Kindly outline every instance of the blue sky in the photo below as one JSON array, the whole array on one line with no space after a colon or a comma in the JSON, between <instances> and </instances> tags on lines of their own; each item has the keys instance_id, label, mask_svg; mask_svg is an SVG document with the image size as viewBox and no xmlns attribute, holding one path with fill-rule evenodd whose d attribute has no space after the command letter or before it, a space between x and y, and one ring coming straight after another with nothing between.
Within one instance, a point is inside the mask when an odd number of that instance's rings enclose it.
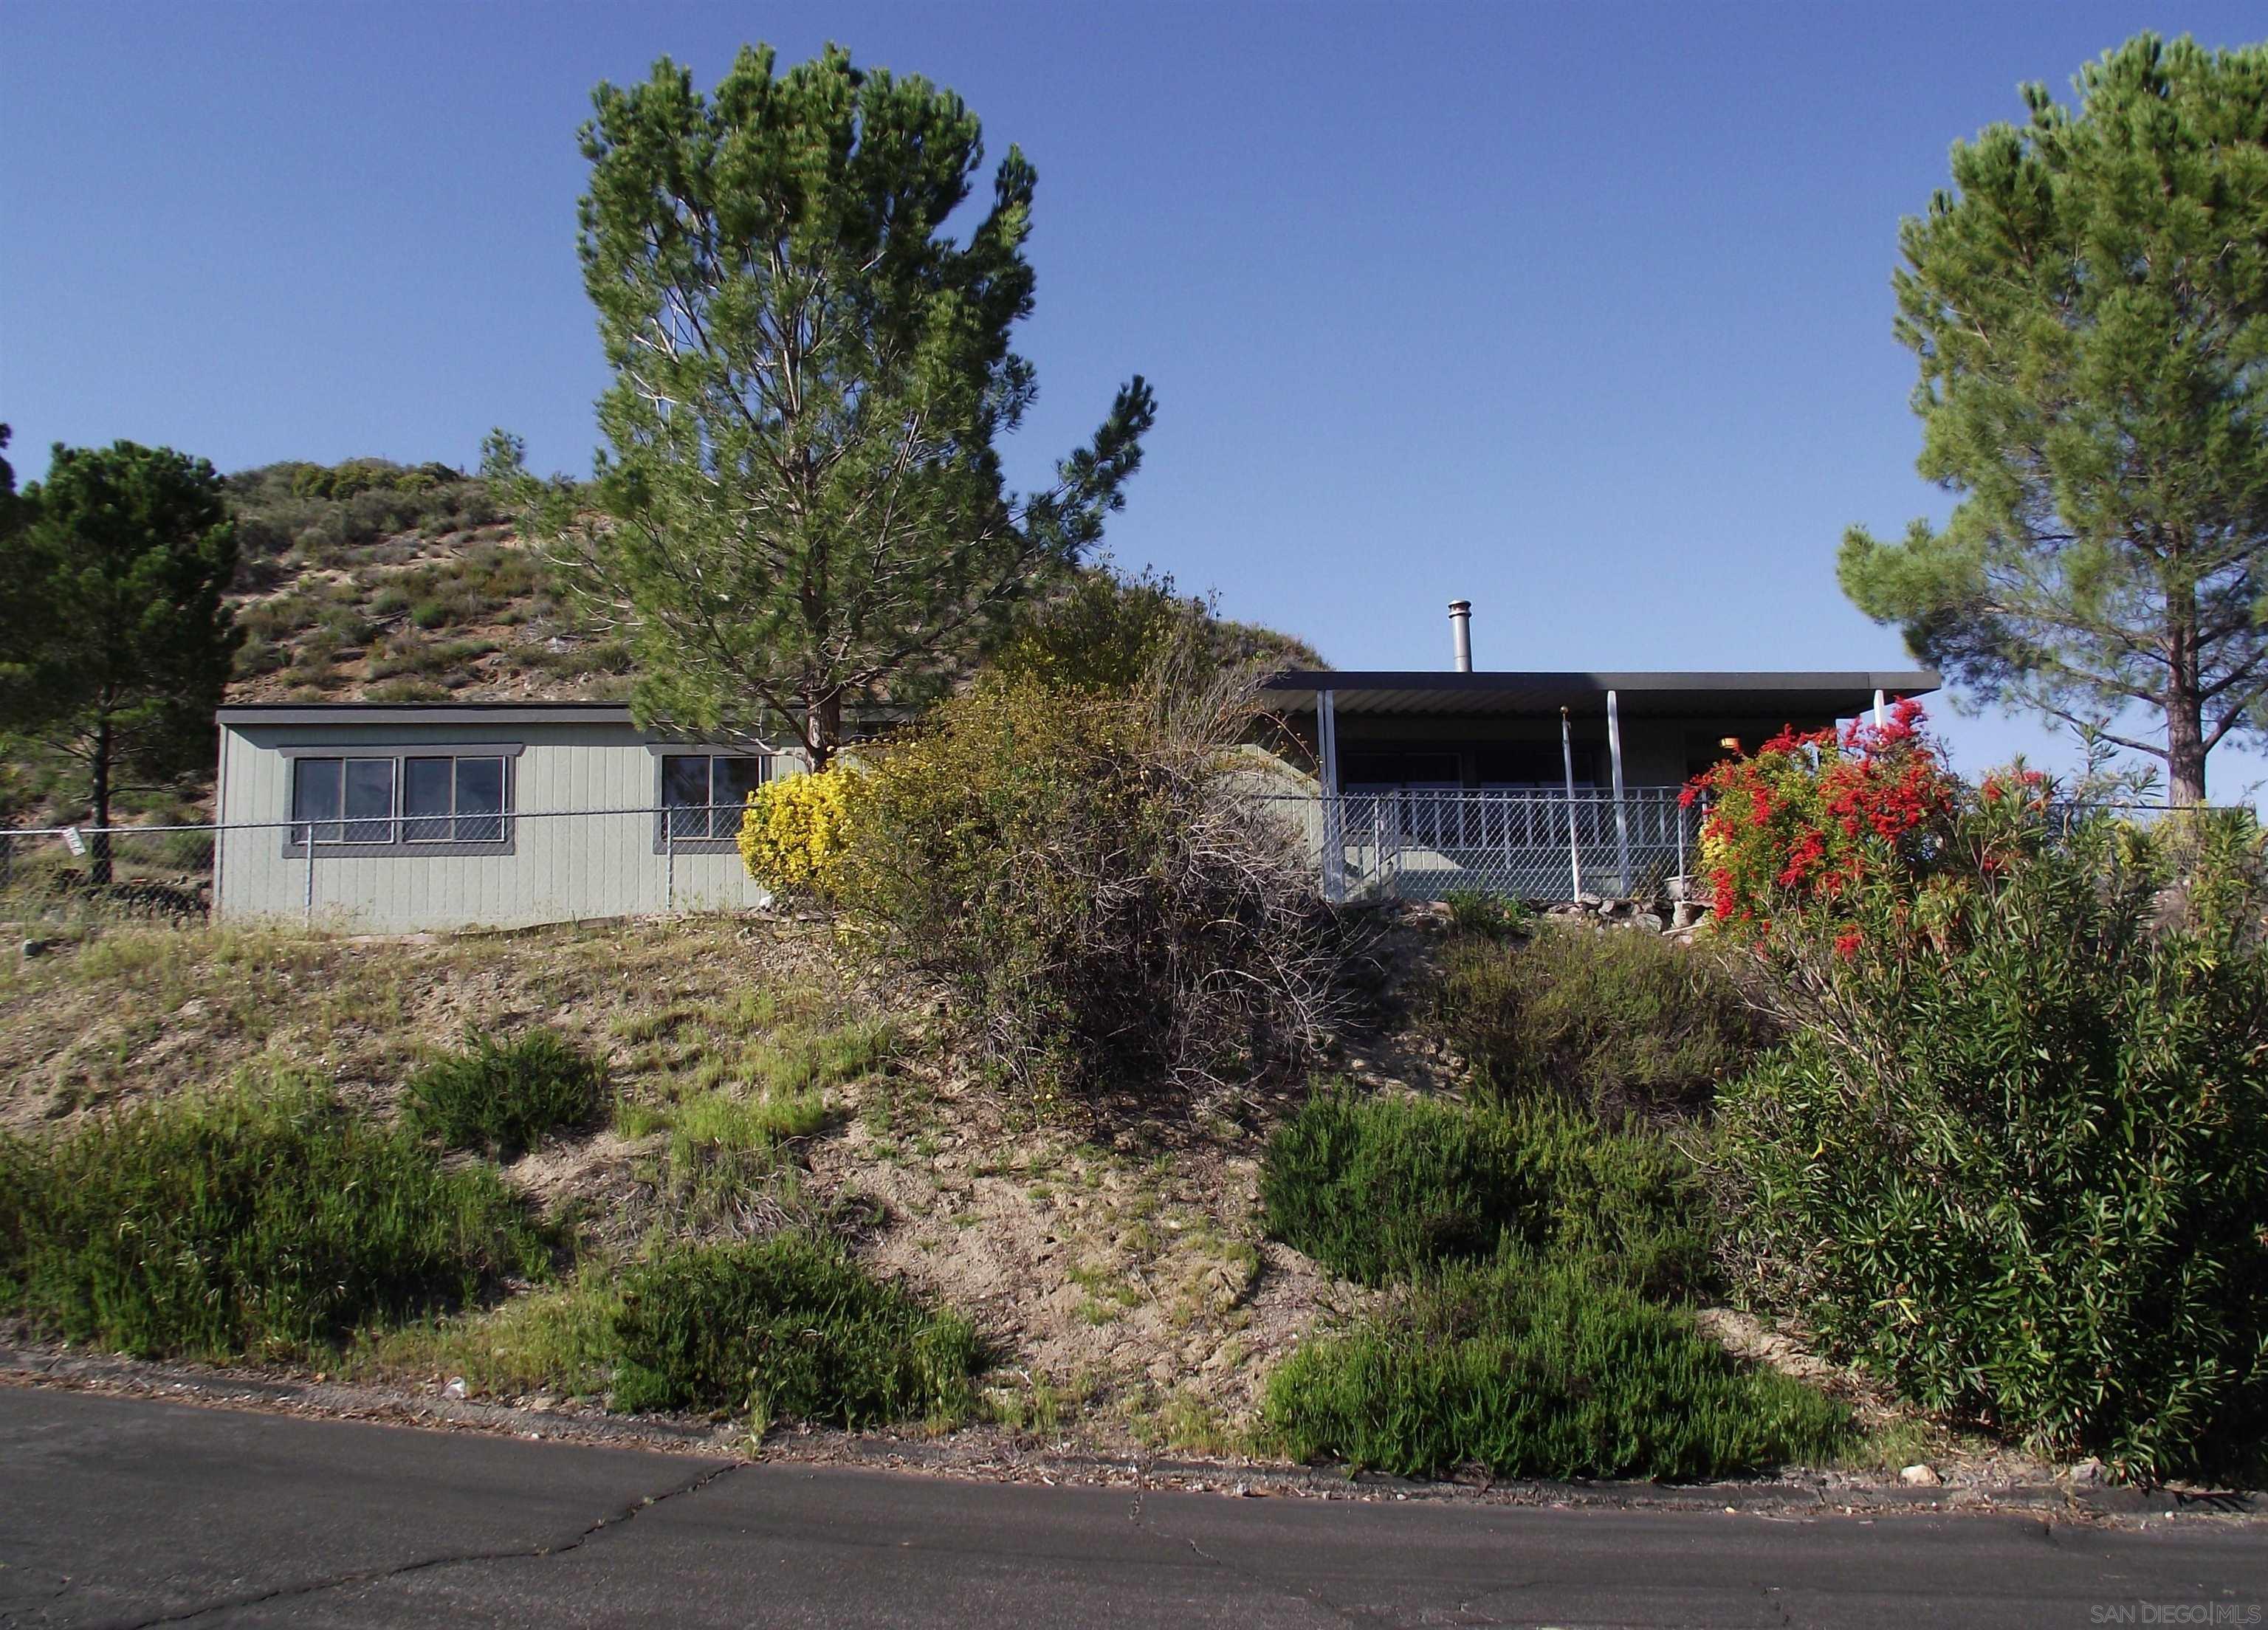
<instances>
[{"instance_id":1,"label":"blue sky","mask_svg":"<svg viewBox=\"0 0 2268 1630\"><path fill-rule=\"evenodd\" d=\"M1447 600L1472 598L1479 666L1538 669L1898 667L1901 642L1849 608L1832 581L1835 543L1852 521L1889 532L1948 503L1913 473L1912 361L1889 337L1896 224L1944 182L1948 143L2018 111L2021 79L2065 87L2079 63L2143 27L2232 45L2267 32L2257 5L2176 3L1906 5L710 5L14 4L0 65L0 403L20 474L37 475L49 443L166 442L233 469L284 458L473 460L490 425L517 430L539 467L587 470L603 370L573 251L578 128L595 81L637 77L666 53L712 82L742 40L769 40L790 61L839 40L862 62L926 75L967 98L997 154L1014 141L1037 165L1038 312L1022 334L1042 390L1010 463L1028 481L1093 429L1121 378L1141 371L1158 388L1161 417L1112 551L1219 593L1225 612L1302 634L1340 666L1445 666ZM2060 767L2073 750L2025 722L1940 716L1962 763L1974 768L2021 749ZM2215 756L2217 797L2268 775L2268 760Z\"/></svg>"}]
</instances>

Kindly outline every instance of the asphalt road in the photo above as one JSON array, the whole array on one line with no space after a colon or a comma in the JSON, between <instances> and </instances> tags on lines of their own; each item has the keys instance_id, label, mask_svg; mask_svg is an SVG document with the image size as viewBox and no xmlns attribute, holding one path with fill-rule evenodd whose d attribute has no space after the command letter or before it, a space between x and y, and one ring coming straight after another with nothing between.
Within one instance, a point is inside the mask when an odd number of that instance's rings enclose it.
<instances>
[{"instance_id":1,"label":"asphalt road","mask_svg":"<svg viewBox=\"0 0 2268 1630\"><path fill-rule=\"evenodd\" d=\"M787 1465L741 1465L645 1452L198 1408L64 1391L0 1387L0 1623L11 1625L766 1625L1017 1626L1050 1625L1932 1625L2257 1624L2268 1594L2268 1528L2182 1522L2140 1532L1999 1516L1796 1517L1710 1512L1513 1509L1460 1502L1379 1504L993 1484Z\"/></svg>"}]
</instances>

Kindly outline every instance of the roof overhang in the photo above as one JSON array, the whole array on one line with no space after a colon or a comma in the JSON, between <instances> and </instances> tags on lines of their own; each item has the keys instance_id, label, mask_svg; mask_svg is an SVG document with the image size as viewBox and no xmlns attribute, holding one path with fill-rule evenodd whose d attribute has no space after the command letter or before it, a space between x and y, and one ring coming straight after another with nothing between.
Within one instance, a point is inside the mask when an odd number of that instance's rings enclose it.
<instances>
[{"instance_id":1,"label":"roof overhang","mask_svg":"<svg viewBox=\"0 0 2268 1630\"><path fill-rule=\"evenodd\" d=\"M1314 711L1321 692L1332 692L1337 714L1556 716L1563 708L1578 716L1603 716L1609 691L1623 717L1766 717L1778 723L1799 718L1852 718L1873 708L1877 691L1888 698L1914 697L1938 690L1940 676L1931 671L1836 672L1473 672L1292 670L1271 676L1265 687L1285 712Z\"/></svg>"}]
</instances>

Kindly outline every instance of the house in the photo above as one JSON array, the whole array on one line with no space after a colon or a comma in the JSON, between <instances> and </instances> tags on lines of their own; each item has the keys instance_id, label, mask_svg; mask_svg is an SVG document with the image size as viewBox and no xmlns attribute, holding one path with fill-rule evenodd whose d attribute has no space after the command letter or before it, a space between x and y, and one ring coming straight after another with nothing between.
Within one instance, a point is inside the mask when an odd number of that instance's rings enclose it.
<instances>
[{"instance_id":1,"label":"house","mask_svg":"<svg viewBox=\"0 0 2268 1630\"><path fill-rule=\"evenodd\" d=\"M1750 749L1789 725L1804 731L1880 711L1889 701L1936 691L1940 677L1932 672L1474 672L1470 665L1469 604L1451 604L1453 667L1447 671L1287 671L1267 683L1292 757L1311 770L1321 797L1310 833L1330 898L1376 892L1428 899L1461 887L1481 887L1536 899L1563 899L1588 890L1626 894L1687 871L1697 835L1697 814L1679 803L1684 782L1743 745Z\"/></svg>"},{"instance_id":2,"label":"house","mask_svg":"<svg viewBox=\"0 0 2268 1630\"><path fill-rule=\"evenodd\" d=\"M641 731L622 704L569 702L247 703L221 708L212 907L218 920L284 917L377 931L511 926L666 911L758 907L769 897L746 873L734 842L747 792L763 782L802 767L794 752L659 738Z\"/></svg>"},{"instance_id":3,"label":"house","mask_svg":"<svg viewBox=\"0 0 2268 1630\"><path fill-rule=\"evenodd\" d=\"M797 749L668 739L639 730L627 708L612 702L263 703L223 707L212 892L216 919L288 918L379 932L497 926L767 904L734 843L748 790L803 767ZM1928 672L1482 672L1470 670L1466 606L1457 605L1454 669L1432 672L1285 671L1269 680L1278 751L1253 788L1305 833L1327 898L1433 898L1465 887L1553 900L1587 891L1634 894L1688 870L1698 818L1677 801L1683 782L1742 742L1752 745L1787 725L1814 729L1937 687Z\"/></svg>"}]
</instances>

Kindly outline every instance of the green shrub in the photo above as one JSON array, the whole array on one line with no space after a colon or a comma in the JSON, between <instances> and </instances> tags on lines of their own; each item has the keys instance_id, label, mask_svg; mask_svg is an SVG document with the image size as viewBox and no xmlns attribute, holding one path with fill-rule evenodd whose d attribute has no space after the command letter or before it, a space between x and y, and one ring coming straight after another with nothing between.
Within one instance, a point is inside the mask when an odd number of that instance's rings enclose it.
<instances>
[{"instance_id":1,"label":"green shrub","mask_svg":"<svg viewBox=\"0 0 2268 1630\"><path fill-rule=\"evenodd\" d=\"M762 1421L790 1419L858 1428L915 1418L959 1419L974 1402L970 1378L981 1355L972 1326L956 1315L930 1311L906 1290L874 1281L837 1245L785 1231L755 1244L671 1247L625 1273L615 1331L621 1351L614 1397L616 1408L752 1409Z\"/></svg>"},{"instance_id":2,"label":"green shrub","mask_svg":"<svg viewBox=\"0 0 2268 1630\"><path fill-rule=\"evenodd\" d=\"M1410 1277L1442 1262L1492 1254L1507 1230L1524 1235L1539 1205L1540 1181L1506 1118L1412 1097L1359 1097L1349 1089L1321 1090L1272 1135L1263 1162L1260 1193L1267 1231L1344 1276L1376 1286Z\"/></svg>"},{"instance_id":3,"label":"green shrub","mask_svg":"<svg viewBox=\"0 0 2268 1630\"><path fill-rule=\"evenodd\" d=\"M1514 1251L1488 1263L1447 1270L1385 1313L1300 1348L1270 1377L1263 1421L1285 1452L1304 1462L1329 1458L1401 1475L1439 1476L1475 1464L1496 1477L1709 1479L1828 1458L1848 1435L1846 1413L1810 1389L1779 1375L1747 1370L1694 1328L1690 1315L1650 1304L1626 1289L1593 1278L1576 1262L1544 1263Z\"/></svg>"},{"instance_id":4,"label":"green shrub","mask_svg":"<svg viewBox=\"0 0 2268 1630\"><path fill-rule=\"evenodd\" d=\"M1679 1299L1715 1287L1712 1208L1691 1157L1659 1133L1609 1126L1581 1112L1542 1105L1514 1109L1510 1120L1548 1198L1540 1229L1528 1235L1535 1248L1655 1298Z\"/></svg>"},{"instance_id":5,"label":"green shrub","mask_svg":"<svg viewBox=\"0 0 2268 1630\"><path fill-rule=\"evenodd\" d=\"M1250 715L1252 691L1240 680L1160 686L1154 694L1056 690L1031 679L988 679L936 709L926 733L871 755L852 803L835 892L838 904L898 954L945 983L986 1063L1045 1101L1077 1091L1152 1091L1167 1083L1244 1078L1304 1060L1338 1000L1334 926L1287 825L1237 793L1223 775Z\"/></svg>"},{"instance_id":6,"label":"green shrub","mask_svg":"<svg viewBox=\"0 0 2268 1630\"><path fill-rule=\"evenodd\" d=\"M1340 1274L1375 1286L1413 1278L1445 1264L1491 1255L1510 1242L1590 1263L1595 1270L1654 1295L1678 1295L1706 1279L1710 1252L1705 1208L1685 1156L1656 1135L1609 1129L1589 1118L1549 1106L1471 1107L1403 1096L1361 1097L1342 1089L1321 1090L1272 1136L1262 1164L1261 1195L1267 1230Z\"/></svg>"},{"instance_id":7,"label":"green shrub","mask_svg":"<svg viewBox=\"0 0 2268 1630\"><path fill-rule=\"evenodd\" d=\"M539 1276L549 1269L548 1245L491 1168L448 1169L416 1138L358 1119L327 1091L287 1079L261 1089L171 1100L127 1110L55 1140L11 1139L0 1144L0 1303L57 1335L146 1356L270 1357L310 1354L363 1326L394 1322L470 1300L506 1275Z\"/></svg>"},{"instance_id":8,"label":"green shrub","mask_svg":"<svg viewBox=\"0 0 2268 1630\"><path fill-rule=\"evenodd\" d=\"M2087 1451L2143 1478L2224 1465L2258 1452L2268 1418L2268 956L2262 949L2262 835L2248 818L2173 823L2159 844L2098 819L2066 836L2042 794L2014 799L1989 786L1955 831L1960 853L1916 892L1889 879L1849 899L1817 933L1784 935L1781 966L1795 1026L1787 1049L1721 1095L1720 1164L1737 1206L1731 1258L1737 1282L1759 1301L1792 1311L1925 1406L1980 1419L2058 1458ZM2185 848L2186 885L2167 893L2166 844Z\"/></svg>"},{"instance_id":9,"label":"green shrub","mask_svg":"<svg viewBox=\"0 0 2268 1630\"><path fill-rule=\"evenodd\" d=\"M484 1034L472 1037L468 1049L439 1057L412 1075L404 1090L403 1120L416 1133L435 1136L449 1147L490 1152L500 1158L512 1158L555 1130L579 1129L593 1124L604 1108L605 1072L602 1065L556 1032L536 1028L506 1042Z\"/></svg>"},{"instance_id":10,"label":"green shrub","mask_svg":"<svg viewBox=\"0 0 2268 1630\"><path fill-rule=\"evenodd\" d=\"M1521 900L1484 889L1458 889L1446 892L1442 902L1448 907L1453 928L1460 934L1493 940L1523 937L1534 932L1540 922L1536 914Z\"/></svg>"},{"instance_id":11,"label":"green shrub","mask_svg":"<svg viewBox=\"0 0 2268 1630\"><path fill-rule=\"evenodd\" d=\"M1600 1113L1688 1112L1705 1105L1716 1083L1745 1066L1759 1052L1765 1035L1719 953L1636 929L1594 930L1552 926L1518 943L1476 936L1460 938L1446 953L1437 1005L1445 1036L1500 1094L1524 1096L1556 1093Z\"/></svg>"}]
</instances>

